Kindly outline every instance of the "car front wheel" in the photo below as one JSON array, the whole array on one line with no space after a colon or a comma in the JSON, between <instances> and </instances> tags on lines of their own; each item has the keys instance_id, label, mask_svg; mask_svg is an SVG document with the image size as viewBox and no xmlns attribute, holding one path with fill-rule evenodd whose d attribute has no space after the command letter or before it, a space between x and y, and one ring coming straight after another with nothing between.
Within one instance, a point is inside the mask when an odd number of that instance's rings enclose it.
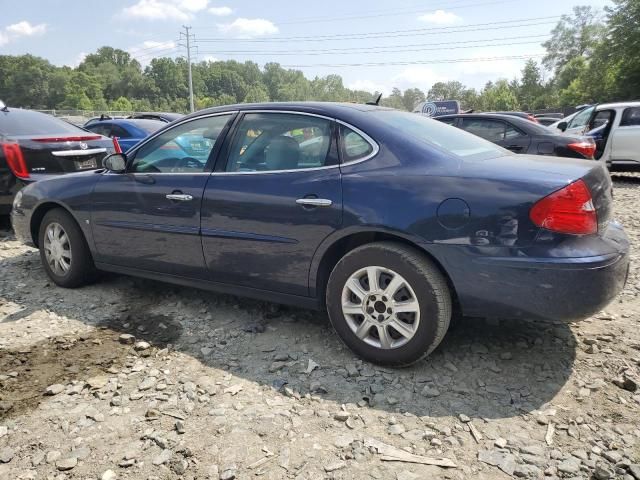
<instances>
[{"instance_id":1,"label":"car front wheel","mask_svg":"<svg viewBox=\"0 0 640 480\"><path fill-rule=\"evenodd\" d=\"M332 325L345 344L361 357L374 363L393 366L402 366L414 363L432 352L443 339L450 323L452 308L451 295L445 278L438 268L425 256L418 251L404 245L391 242L378 242L358 247L344 256L333 269L329 279L326 296L327 308Z\"/></svg>"},{"instance_id":2,"label":"car front wheel","mask_svg":"<svg viewBox=\"0 0 640 480\"><path fill-rule=\"evenodd\" d=\"M42 221L39 232L39 244L41 261L47 274L57 285L67 288L75 288L89 283L94 277L95 269L89 248L79 227L71 215L60 207L47 212Z\"/></svg>"}]
</instances>

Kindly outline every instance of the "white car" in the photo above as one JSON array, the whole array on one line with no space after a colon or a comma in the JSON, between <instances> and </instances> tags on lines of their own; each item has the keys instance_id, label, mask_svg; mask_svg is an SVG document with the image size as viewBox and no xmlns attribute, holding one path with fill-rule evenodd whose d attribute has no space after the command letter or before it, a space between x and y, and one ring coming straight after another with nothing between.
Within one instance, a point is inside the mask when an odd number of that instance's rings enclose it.
<instances>
[{"instance_id":1,"label":"white car","mask_svg":"<svg viewBox=\"0 0 640 480\"><path fill-rule=\"evenodd\" d=\"M550 128L556 127L568 135L587 135L593 137L596 142L597 148L595 158L604 160L611 170L622 171L640 171L640 101L601 104L588 107L550 126Z\"/></svg>"}]
</instances>

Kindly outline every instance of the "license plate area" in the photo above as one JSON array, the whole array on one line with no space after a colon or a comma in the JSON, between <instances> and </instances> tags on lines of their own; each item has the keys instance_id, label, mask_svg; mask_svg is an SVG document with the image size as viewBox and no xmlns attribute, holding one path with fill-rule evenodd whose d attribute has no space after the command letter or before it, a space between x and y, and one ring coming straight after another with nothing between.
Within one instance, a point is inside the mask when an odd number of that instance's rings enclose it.
<instances>
[{"instance_id":1,"label":"license plate area","mask_svg":"<svg viewBox=\"0 0 640 480\"><path fill-rule=\"evenodd\" d=\"M97 167L97 161L95 157L90 158L81 160L76 160L75 162L76 170L81 170L96 169Z\"/></svg>"}]
</instances>

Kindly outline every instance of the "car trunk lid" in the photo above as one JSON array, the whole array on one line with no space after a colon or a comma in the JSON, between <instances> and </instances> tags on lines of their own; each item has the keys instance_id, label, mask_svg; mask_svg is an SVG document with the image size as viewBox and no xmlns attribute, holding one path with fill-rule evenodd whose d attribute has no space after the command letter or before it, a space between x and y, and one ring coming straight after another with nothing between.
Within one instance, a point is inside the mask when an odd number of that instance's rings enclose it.
<instances>
[{"instance_id":1,"label":"car trunk lid","mask_svg":"<svg viewBox=\"0 0 640 480\"><path fill-rule=\"evenodd\" d=\"M57 135L31 135L15 136L11 139L19 145L27 172L31 174L59 174L101 168L104 157L113 151L113 145L111 140L103 136L94 134L78 135L71 135L67 134Z\"/></svg>"}]
</instances>

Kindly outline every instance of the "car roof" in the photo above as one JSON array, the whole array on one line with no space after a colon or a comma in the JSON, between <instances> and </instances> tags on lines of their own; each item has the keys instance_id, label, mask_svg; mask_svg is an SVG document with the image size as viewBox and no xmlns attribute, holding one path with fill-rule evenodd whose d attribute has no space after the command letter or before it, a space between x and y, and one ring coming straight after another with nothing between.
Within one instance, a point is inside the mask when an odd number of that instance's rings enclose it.
<instances>
[{"instance_id":1,"label":"car roof","mask_svg":"<svg viewBox=\"0 0 640 480\"><path fill-rule=\"evenodd\" d=\"M206 114L230 111L274 110L287 111L289 110L294 111L310 113L322 114L330 116L348 112L359 111L363 112L377 110L393 110L388 108L374 105L341 102L265 102L263 103L257 103L237 104L208 108L188 115L184 118Z\"/></svg>"},{"instance_id":2,"label":"car roof","mask_svg":"<svg viewBox=\"0 0 640 480\"><path fill-rule=\"evenodd\" d=\"M630 101L626 102L618 102L598 104L596 107L598 110L606 108L615 108L636 107L640 107L640 101Z\"/></svg>"}]
</instances>

